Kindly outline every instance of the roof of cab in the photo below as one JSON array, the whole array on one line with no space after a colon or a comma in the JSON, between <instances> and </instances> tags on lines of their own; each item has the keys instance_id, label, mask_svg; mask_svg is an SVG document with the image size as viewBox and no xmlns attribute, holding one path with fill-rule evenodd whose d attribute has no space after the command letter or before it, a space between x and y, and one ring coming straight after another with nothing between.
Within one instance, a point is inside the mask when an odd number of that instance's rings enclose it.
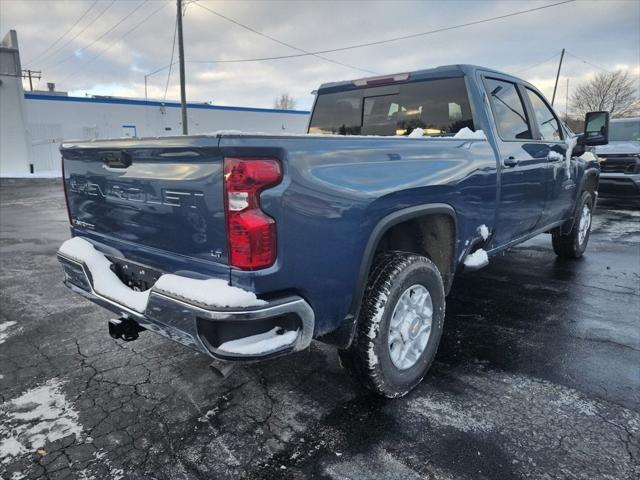
<instances>
[{"instance_id":1,"label":"roof of cab","mask_svg":"<svg viewBox=\"0 0 640 480\"><path fill-rule=\"evenodd\" d=\"M522 82L522 80L509 74L485 67L468 64L461 64L457 65L449 65L403 73L408 73L410 78L406 81L412 81L428 79L443 78L460 77L466 75L471 76L478 70L499 74L513 79ZM350 80L326 83L321 85L318 90L318 93L329 93L329 91L333 91L348 90L358 88L362 88L355 85L353 81L370 78L377 78L377 75L372 77L368 77ZM396 72L395 74L381 75L378 77L390 77L401 74Z\"/></svg>"}]
</instances>

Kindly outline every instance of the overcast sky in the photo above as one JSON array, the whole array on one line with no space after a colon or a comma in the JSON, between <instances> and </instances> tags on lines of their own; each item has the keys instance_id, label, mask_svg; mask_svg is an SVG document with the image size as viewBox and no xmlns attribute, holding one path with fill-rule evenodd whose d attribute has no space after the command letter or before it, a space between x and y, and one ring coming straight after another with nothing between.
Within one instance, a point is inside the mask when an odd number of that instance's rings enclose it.
<instances>
[{"instance_id":1,"label":"overcast sky","mask_svg":"<svg viewBox=\"0 0 640 480\"><path fill-rule=\"evenodd\" d=\"M507 71L531 81L550 98L562 46L567 49L556 106L563 109L567 77L570 89L600 70L630 69L640 78L640 0L581 0L522 15L420 37L324 55L330 59L378 73L408 71L448 64L472 63ZM52 1L0 0L0 36L10 29L17 29L23 67L42 70L41 89L48 81L73 94L93 94L144 97L144 75L170 63L176 13L175 0L98 0ZM220 1L198 0L198 3L283 42L308 51L330 49L433 30L515 12L562 1L418 1L414 2L320 1ZM300 109L308 109L314 97L309 93L323 82L357 78L370 74L311 56L260 62L204 64L186 63L188 101L210 101L216 104L271 107L278 93L291 93ZM185 56L188 61L243 59L299 53L206 11L191 0L184 0L187 5L184 20ZM151 99L164 97L168 69L148 77L148 94ZM179 99L178 70L175 66L169 82L167 99ZM65 36L52 46L90 8L88 12Z\"/></svg>"}]
</instances>

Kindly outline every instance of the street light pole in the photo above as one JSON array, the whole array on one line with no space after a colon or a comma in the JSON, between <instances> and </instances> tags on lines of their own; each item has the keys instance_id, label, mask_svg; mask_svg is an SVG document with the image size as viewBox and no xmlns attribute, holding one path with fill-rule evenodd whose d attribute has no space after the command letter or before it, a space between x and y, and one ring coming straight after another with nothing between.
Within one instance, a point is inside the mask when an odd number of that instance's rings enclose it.
<instances>
[{"instance_id":1,"label":"street light pole","mask_svg":"<svg viewBox=\"0 0 640 480\"><path fill-rule=\"evenodd\" d=\"M179 66L180 76L181 102L182 124L183 135L188 135L188 127L186 98L185 75L184 50L183 37L182 15L183 13L182 4L182 0L177 0L177 11L178 33Z\"/></svg>"}]
</instances>

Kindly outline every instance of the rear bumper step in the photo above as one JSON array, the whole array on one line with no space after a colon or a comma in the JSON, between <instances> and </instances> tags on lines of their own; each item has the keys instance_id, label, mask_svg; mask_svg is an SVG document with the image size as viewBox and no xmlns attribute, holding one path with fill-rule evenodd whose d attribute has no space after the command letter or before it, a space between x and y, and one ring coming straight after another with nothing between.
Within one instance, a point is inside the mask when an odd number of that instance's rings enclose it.
<instances>
[{"instance_id":1,"label":"rear bumper step","mask_svg":"<svg viewBox=\"0 0 640 480\"><path fill-rule=\"evenodd\" d=\"M289 296L270 301L263 305L245 308L212 308L191 303L166 292L151 288L146 308L143 312L138 312L94 291L91 272L86 265L59 252L58 259L64 268L64 284L73 291L124 318L132 320L143 329L150 330L176 342L219 360L230 361L247 361L267 359L307 348L312 340L315 320L313 310L303 298L296 296Z\"/></svg>"}]
</instances>

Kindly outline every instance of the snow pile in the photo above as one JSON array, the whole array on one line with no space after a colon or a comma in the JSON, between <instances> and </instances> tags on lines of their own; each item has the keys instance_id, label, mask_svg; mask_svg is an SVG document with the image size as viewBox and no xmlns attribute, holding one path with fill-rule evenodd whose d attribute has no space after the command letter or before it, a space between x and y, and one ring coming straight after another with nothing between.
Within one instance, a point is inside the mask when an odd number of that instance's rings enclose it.
<instances>
[{"instance_id":1,"label":"snow pile","mask_svg":"<svg viewBox=\"0 0 640 480\"><path fill-rule=\"evenodd\" d=\"M85 264L90 271L93 279L93 284L94 290L98 293L130 308L138 312L143 312L146 307L150 291L138 292L133 290L121 282L117 276L110 268L111 262L102 254L96 250L91 243L79 237L75 237L64 242L59 249L59 253L76 260Z\"/></svg>"},{"instance_id":2,"label":"snow pile","mask_svg":"<svg viewBox=\"0 0 640 480\"><path fill-rule=\"evenodd\" d=\"M579 157L581 160L588 161L598 161L597 157L591 152L590 151L586 151Z\"/></svg>"},{"instance_id":3,"label":"snow pile","mask_svg":"<svg viewBox=\"0 0 640 480\"><path fill-rule=\"evenodd\" d=\"M35 451L49 443L71 435L78 436L82 435L82 427L78 422L78 413L66 399L62 391L60 380L52 379L41 386L29 390L19 397L4 403L0 406L0 417L2 421L0 425L0 463L10 463L13 457Z\"/></svg>"},{"instance_id":4,"label":"snow pile","mask_svg":"<svg viewBox=\"0 0 640 480\"><path fill-rule=\"evenodd\" d=\"M474 131L468 128L469 127L464 127L455 134L453 138L460 139L471 139L486 140L486 136L482 130L478 130Z\"/></svg>"},{"instance_id":5,"label":"snow pile","mask_svg":"<svg viewBox=\"0 0 640 480\"><path fill-rule=\"evenodd\" d=\"M474 252L468 255L467 256L464 261L464 265L470 267L477 267L485 265L488 263L488 257L487 252L483 249L479 249Z\"/></svg>"},{"instance_id":6,"label":"snow pile","mask_svg":"<svg viewBox=\"0 0 640 480\"><path fill-rule=\"evenodd\" d=\"M547 158L550 160L565 160L565 156L560 153L553 150L552 150L548 152Z\"/></svg>"},{"instance_id":7,"label":"snow pile","mask_svg":"<svg viewBox=\"0 0 640 480\"><path fill-rule=\"evenodd\" d=\"M485 241L488 239L490 232L488 228L485 224L483 224L478 227L478 231L481 236Z\"/></svg>"},{"instance_id":8,"label":"snow pile","mask_svg":"<svg viewBox=\"0 0 640 480\"><path fill-rule=\"evenodd\" d=\"M204 305L222 307L246 307L263 305L268 302L258 299L255 294L237 287L229 286L227 282L221 279L211 279L201 280L170 274L164 274L158 280L154 286L155 289L161 290L174 295L189 299Z\"/></svg>"},{"instance_id":9,"label":"snow pile","mask_svg":"<svg viewBox=\"0 0 640 480\"><path fill-rule=\"evenodd\" d=\"M5 342L4 341L9 337L9 333L7 331L10 327L14 326L18 322L12 321L8 321L6 322L0 323L0 344Z\"/></svg>"},{"instance_id":10,"label":"snow pile","mask_svg":"<svg viewBox=\"0 0 640 480\"><path fill-rule=\"evenodd\" d=\"M407 136L410 138L419 137L423 137L424 135L424 130L421 128L416 128Z\"/></svg>"},{"instance_id":11,"label":"snow pile","mask_svg":"<svg viewBox=\"0 0 640 480\"><path fill-rule=\"evenodd\" d=\"M225 342L218 347L219 350L230 353L249 355L261 354L277 350L282 347L290 345L295 341L298 335L298 330L278 333L283 330L279 327L274 327L272 330L259 334Z\"/></svg>"},{"instance_id":12,"label":"snow pile","mask_svg":"<svg viewBox=\"0 0 640 480\"><path fill-rule=\"evenodd\" d=\"M93 287L96 292L136 311L141 313L145 311L151 290L140 292L134 291L124 284L120 280L110 268L111 262L89 242L80 237L75 237L64 242L59 249L59 253L85 264L90 271L93 279ZM215 307L246 307L264 305L265 301L258 299L254 293L228 285L226 281L219 279L209 279L201 280L170 274L163 274L153 287L166 292L205 305Z\"/></svg>"}]
</instances>

